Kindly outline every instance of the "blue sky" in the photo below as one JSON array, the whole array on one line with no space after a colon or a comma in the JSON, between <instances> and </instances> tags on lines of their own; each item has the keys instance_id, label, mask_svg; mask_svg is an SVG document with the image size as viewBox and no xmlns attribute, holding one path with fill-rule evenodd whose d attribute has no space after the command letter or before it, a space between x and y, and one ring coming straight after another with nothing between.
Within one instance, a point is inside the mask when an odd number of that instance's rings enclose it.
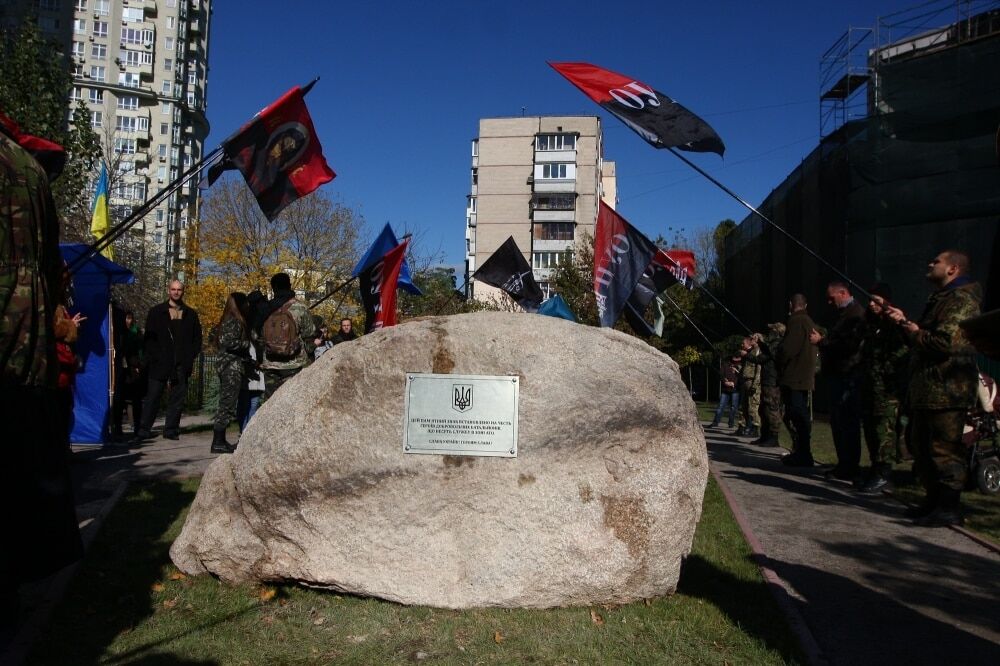
<instances>
[{"instance_id":1,"label":"blue sky","mask_svg":"<svg viewBox=\"0 0 1000 666\"><path fill-rule=\"evenodd\" d=\"M441 249L447 264L458 265L464 260L465 198L469 190L470 146L481 117L532 114L602 114L606 158L618 162L619 212L649 236L667 235L670 227L694 233L726 218L743 219L745 209L665 151L657 151L595 105L545 64L549 61L585 61L637 78L669 95L708 121L727 144L725 159L707 153L687 155L752 204L757 205L815 146L819 138L819 58L849 26L874 26L876 18L918 5L917 0L843 0L835 2L559 2L542 1L328 2L215 1L211 30L208 114L213 128L205 149L211 149L260 109L293 85L322 77L306 99L328 161L338 175L323 191L362 211L372 235L386 222L417 232L426 252Z\"/></svg>"}]
</instances>

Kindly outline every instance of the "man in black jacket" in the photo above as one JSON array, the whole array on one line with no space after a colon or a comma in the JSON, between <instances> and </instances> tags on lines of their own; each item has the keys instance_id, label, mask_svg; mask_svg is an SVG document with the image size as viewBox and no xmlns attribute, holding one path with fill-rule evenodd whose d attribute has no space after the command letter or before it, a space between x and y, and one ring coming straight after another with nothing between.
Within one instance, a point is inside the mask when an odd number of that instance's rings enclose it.
<instances>
[{"instance_id":1,"label":"man in black jacket","mask_svg":"<svg viewBox=\"0 0 1000 666\"><path fill-rule=\"evenodd\" d=\"M810 342L819 346L822 360L822 372L826 377L829 389L830 407L830 424L838 461L835 467L825 473L825 477L846 480L855 480L859 473L861 450L860 363L862 342L867 327L864 307L855 301L848 286L843 282L835 281L828 284L827 291L828 302L837 309L837 319L825 337L815 329L810 332Z\"/></svg>"},{"instance_id":2,"label":"man in black jacket","mask_svg":"<svg viewBox=\"0 0 1000 666\"><path fill-rule=\"evenodd\" d=\"M168 383L170 387L167 403L163 438L175 440L179 439L179 421L187 390L187 383L202 345L202 332L197 312L183 303L184 285L176 279L169 285L167 301L152 307L149 311L146 322L144 360L148 374L148 389L143 408L143 417L140 429L136 436L137 440L149 439L161 397Z\"/></svg>"}]
</instances>

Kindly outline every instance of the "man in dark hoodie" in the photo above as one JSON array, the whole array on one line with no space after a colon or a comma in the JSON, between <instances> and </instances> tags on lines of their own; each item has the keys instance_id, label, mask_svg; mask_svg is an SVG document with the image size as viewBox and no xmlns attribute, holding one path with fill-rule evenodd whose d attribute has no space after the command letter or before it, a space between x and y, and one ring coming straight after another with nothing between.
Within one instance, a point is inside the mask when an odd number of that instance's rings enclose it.
<instances>
[{"instance_id":1,"label":"man in dark hoodie","mask_svg":"<svg viewBox=\"0 0 1000 666\"><path fill-rule=\"evenodd\" d=\"M919 525L933 527L964 524L960 506L960 495L965 483L967 471L962 435L966 412L975 403L978 378L975 350L959 327L960 322L980 314L982 287L969 277L970 263L968 255L958 250L945 250L929 262L926 277L936 289L930 296L918 323L911 320L897 307L887 307L888 317L901 325L911 352L911 372L906 401L911 412L912 436L911 447L915 456L916 470L927 493L923 503L907 512Z\"/></svg>"},{"instance_id":2,"label":"man in dark hoodie","mask_svg":"<svg viewBox=\"0 0 1000 666\"><path fill-rule=\"evenodd\" d=\"M830 408L830 424L838 461L834 468L826 472L825 477L852 481L859 473L861 449L860 360L861 346L866 330L865 308L854 299L847 284L840 281L833 281L827 285L827 301L837 312L837 318L826 336L813 329L810 333L809 342L818 346L822 360L822 372L825 376L829 390Z\"/></svg>"}]
</instances>

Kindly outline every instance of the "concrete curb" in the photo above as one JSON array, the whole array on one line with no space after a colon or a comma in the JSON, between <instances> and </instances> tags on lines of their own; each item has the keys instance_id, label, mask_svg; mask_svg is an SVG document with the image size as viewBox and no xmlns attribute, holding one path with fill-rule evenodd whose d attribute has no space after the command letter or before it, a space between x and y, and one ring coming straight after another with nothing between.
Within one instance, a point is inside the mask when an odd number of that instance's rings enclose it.
<instances>
[{"instance_id":1,"label":"concrete curb","mask_svg":"<svg viewBox=\"0 0 1000 666\"><path fill-rule=\"evenodd\" d=\"M814 636L794 602L786 585L773 569L766 565L766 555L760 542L754 534L746 517L715 467L710 464L710 470L724 497L751 550L753 559L758 566L767 586L775 601L785 616L790 628L807 659L808 663L814 666L826 666L828 662Z\"/></svg>"}]
</instances>

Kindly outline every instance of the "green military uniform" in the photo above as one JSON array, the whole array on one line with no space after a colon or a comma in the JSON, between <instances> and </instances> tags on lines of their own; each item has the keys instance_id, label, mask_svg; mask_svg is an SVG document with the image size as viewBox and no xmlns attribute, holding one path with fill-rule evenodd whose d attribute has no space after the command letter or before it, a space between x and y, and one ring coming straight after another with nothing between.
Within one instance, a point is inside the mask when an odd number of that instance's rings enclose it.
<instances>
[{"instance_id":1,"label":"green military uniform","mask_svg":"<svg viewBox=\"0 0 1000 666\"><path fill-rule=\"evenodd\" d=\"M237 318L231 317L221 322L218 338L219 354L217 358L217 369L220 381L219 400L214 423L215 429L224 431L235 418L239 393L247 375L247 365L249 361L249 341L244 324Z\"/></svg>"},{"instance_id":2,"label":"green military uniform","mask_svg":"<svg viewBox=\"0 0 1000 666\"><path fill-rule=\"evenodd\" d=\"M897 429L902 381L905 374L904 364L908 349L900 327L886 317L879 317L869 312L866 316L869 322L861 347L861 373L860 394L862 409L862 427L873 470L878 469L883 473L901 459Z\"/></svg>"},{"instance_id":3,"label":"green military uniform","mask_svg":"<svg viewBox=\"0 0 1000 666\"><path fill-rule=\"evenodd\" d=\"M274 358L269 356L265 348L262 366L265 384L265 390L262 398L262 402L266 401L284 383L313 361L315 347L314 342L316 330L314 322L307 306L297 299L288 307L288 312L295 320L301 342L299 352L290 358Z\"/></svg>"},{"instance_id":4,"label":"green military uniform","mask_svg":"<svg viewBox=\"0 0 1000 666\"><path fill-rule=\"evenodd\" d=\"M905 334L913 352L907 395L908 407L911 411L912 443L917 473L930 496L941 486L958 494L965 484L967 469L962 433L967 410L975 403L978 378L975 351L959 327L960 321L979 315L982 296L981 285L961 275L930 296L915 333Z\"/></svg>"},{"instance_id":5,"label":"green military uniform","mask_svg":"<svg viewBox=\"0 0 1000 666\"><path fill-rule=\"evenodd\" d=\"M740 390L742 398L740 413L737 422L738 429L749 435L748 429L760 430L760 418L759 413L761 401L761 365L757 361L762 355L758 345L748 351L743 361L740 384Z\"/></svg>"},{"instance_id":6,"label":"green military uniform","mask_svg":"<svg viewBox=\"0 0 1000 666\"><path fill-rule=\"evenodd\" d=\"M758 443L776 444L780 433L780 427L782 422L781 393L778 383L778 377L774 354L783 337L785 328L783 324L771 325L768 335L760 345L760 354L751 358L752 362L760 366L761 385L760 389L761 401L761 408L760 413L762 418L761 433L761 438Z\"/></svg>"}]
</instances>

